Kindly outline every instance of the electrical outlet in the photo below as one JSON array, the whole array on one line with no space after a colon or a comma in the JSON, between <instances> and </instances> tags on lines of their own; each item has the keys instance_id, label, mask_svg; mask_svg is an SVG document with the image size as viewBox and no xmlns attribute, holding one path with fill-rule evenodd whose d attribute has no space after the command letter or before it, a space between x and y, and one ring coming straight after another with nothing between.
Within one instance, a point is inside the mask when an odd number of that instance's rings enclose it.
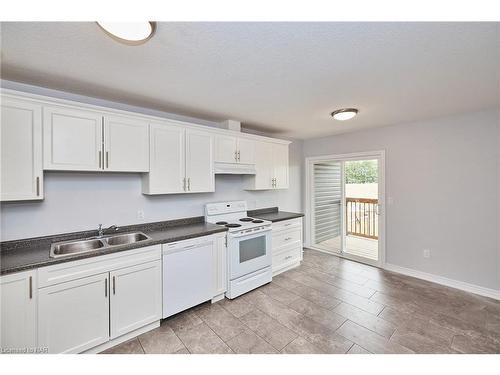
<instances>
[{"instance_id":1,"label":"electrical outlet","mask_svg":"<svg viewBox=\"0 0 500 375\"><path fill-rule=\"evenodd\" d=\"M423 249L423 257L426 258L430 258L430 249Z\"/></svg>"},{"instance_id":2,"label":"electrical outlet","mask_svg":"<svg viewBox=\"0 0 500 375\"><path fill-rule=\"evenodd\" d=\"M143 210L141 209L140 208L137 212L137 219L141 220L144 219L145 215Z\"/></svg>"}]
</instances>

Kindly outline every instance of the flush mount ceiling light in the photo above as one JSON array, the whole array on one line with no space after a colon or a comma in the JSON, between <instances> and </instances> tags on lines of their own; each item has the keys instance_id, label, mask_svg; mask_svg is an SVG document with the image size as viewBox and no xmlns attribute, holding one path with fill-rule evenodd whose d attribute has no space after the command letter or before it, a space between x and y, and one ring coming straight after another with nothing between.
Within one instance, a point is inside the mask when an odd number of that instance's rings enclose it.
<instances>
[{"instance_id":1,"label":"flush mount ceiling light","mask_svg":"<svg viewBox=\"0 0 500 375\"><path fill-rule=\"evenodd\" d=\"M332 112L331 115L335 120L343 121L348 120L354 117L358 113L358 109L354 108L343 108L345 109L340 109Z\"/></svg>"},{"instance_id":2,"label":"flush mount ceiling light","mask_svg":"<svg viewBox=\"0 0 500 375\"><path fill-rule=\"evenodd\" d=\"M156 28L156 22L144 21L146 22L97 22L98 25L110 36L114 39L122 43L130 45L138 45L146 42L154 35Z\"/></svg>"}]
</instances>

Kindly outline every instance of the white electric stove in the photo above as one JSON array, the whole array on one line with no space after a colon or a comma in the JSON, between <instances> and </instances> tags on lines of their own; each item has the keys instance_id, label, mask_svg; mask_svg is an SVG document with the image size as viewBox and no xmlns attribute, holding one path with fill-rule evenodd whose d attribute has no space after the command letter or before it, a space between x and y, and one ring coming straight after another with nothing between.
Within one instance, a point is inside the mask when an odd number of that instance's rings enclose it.
<instances>
[{"instance_id":1,"label":"white electric stove","mask_svg":"<svg viewBox=\"0 0 500 375\"><path fill-rule=\"evenodd\" d=\"M247 217L247 205L245 201L233 201L229 202L212 203L205 205L205 218L206 222L228 227L227 241L228 261L228 284L226 296L231 299L272 281L271 222L264 220Z\"/></svg>"}]
</instances>

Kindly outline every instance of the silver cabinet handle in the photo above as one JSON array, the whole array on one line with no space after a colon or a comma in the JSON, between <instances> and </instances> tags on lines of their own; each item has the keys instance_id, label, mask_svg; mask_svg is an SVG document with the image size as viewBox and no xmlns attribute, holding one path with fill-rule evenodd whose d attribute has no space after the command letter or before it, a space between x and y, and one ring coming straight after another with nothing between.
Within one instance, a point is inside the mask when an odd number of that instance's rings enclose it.
<instances>
[{"instance_id":1,"label":"silver cabinet handle","mask_svg":"<svg viewBox=\"0 0 500 375\"><path fill-rule=\"evenodd\" d=\"M288 237L283 240L288 241L292 239L291 237Z\"/></svg>"},{"instance_id":2,"label":"silver cabinet handle","mask_svg":"<svg viewBox=\"0 0 500 375\"><path fill-rule=\"evenodd\" d=\"M290 255L288 256L287 257L286 255L285 260L292 258L292 256Z\"/></svg>"},{"instance_id":3,"label":"silver cabinet handle","mask_svg":"<svg viewBox=\"0 0 500 375\"><path fill-rule=\"evenodd\" d=\"M36 195L39 196L40 196L40 177L36 177Z\"/></svg>"},{"instance_id":4,"label":"silver cabinet handle","mask_svg":"<svg viewBox=\"0 0 500 375\"><path fill-rule=\"evenodd\" d=\"M187 181L188 191L190 191L190 178L188 178Z\"/></svg>"},{"instance_id":5,"label":"silver cabinet handle","mask_svg":"<svg viewBox=\"0 0 500 375\"><path fill-rule=\"evenodd\" d=\"M113 276L113 295L115 295L115 285L116 287L115 282L115 276Z\"/></svg>"},{"instance_id":6,"label":"silver cabinet handle","mask_svg":"<svg viewBox=\"0 0 500 375\"><path fill-rule=\"evenodd\" d=\"M242 160L240 158L240 151L238 151L238 161Z\"/></svg>"},{"instance_id":7,"label":"silver cabinet handle","mask_svg":"<svg viewBox=\"0 0 500 375\"><path fill-rule=\"evenodd\" d=\"M110 152L106 151L106 168L109 168L109 153Z\"/></svg>"},{"instance_id":8,"label":"silver cabinet handle","mask_svg":"<svg viewBox=\"0 0 500 375\"><path fill-rule=\"evenodd\" d=\"M183 190L186 191L186 178L183 178Z\"/></svg>"},{"instance_id":9,"label":"silver cabinet handle","mask_svg":"<svg viewBox=\"0 0 500 375\"><path fill-rule=\"evenodd\" d=\"M29 279L29 299L32 299L33 297L33 289L32 276L30 276Z\"/></svg>"},{"instance_id":10,"label":"silver cabinet handle","mask_svg":"<svg viewBox=\"0 0 500 375\"><path fill-rule=\"evenodd\" d=\"M234 158L236 162L238 159L238 154L236 150L234 152Z\"/></svg>"},{"instance_id":11,"label":"silver cabinet handle","mask_svg":"<svg viewBox=\"0 0 500 375\"><path fill-rule=\"evenodd\" d=\"M99 150L98 154L99 156L99 169L103 168L102 167L102 151Z\"/></svg>"},{"instance_id":12,"label":"silver cabinet handle","mask_svg":"<svg viewBox=\"0 0 500 375\"><path fill-rule=\"evenodd\" d=\"M108 291L108 280L106 276L105 283L105 297L107 297Z\"/></svg>"}]
</instances>

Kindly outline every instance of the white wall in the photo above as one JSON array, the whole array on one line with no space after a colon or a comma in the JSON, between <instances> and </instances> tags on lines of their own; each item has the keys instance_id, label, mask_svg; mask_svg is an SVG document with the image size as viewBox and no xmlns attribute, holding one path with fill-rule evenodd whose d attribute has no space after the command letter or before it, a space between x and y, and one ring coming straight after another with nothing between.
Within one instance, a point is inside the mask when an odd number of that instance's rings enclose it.
<instances>
[{"instance_id":1,"label":"white wall","mask_svg":"<svg viewBox=\"0 0 500 375\"><path fill-rule=\"evenodd\" d=\"M247 200L250 209L277 206L284 210L302 211L301 196L302 141L293 141L290 145L290 188L285 190L249 192L243 190L243 176L233 175L216 175L216 193L146 196L141 194L141 175L132 173L85 173L63 172L45 172L44 177L45 200L38 202L10 202L1 204L0 221L1 241L96 228L98 223L123 225L144 222L149 222L174 219L193 216L203 216L204 203L231 200ZM184 120L184 117L105 101L61 92L3 81L3 87L18 89L35 93L127 110L133 110L148 114ZM146 214L143 220L137 220L137 212L140 208ZM201 120L195 120L198 124L215 126L215 123Z\"/></svg>"},{"instance_id":2,"label":"white wall","mask_svg":"<svg viewBox=\"0 0 500 375\"><path fill-rule=\"evenodd\" d=\"M500 290L500 197L500 111L485 111L412 124L406 124L323 138L306 140L303 147L304 157L386 149L386 198L393 198L393 205L387 205L386 262L486 287ZM423 248L431 249L431 259L422 258Z\"/></svg>"}]
</instances>

